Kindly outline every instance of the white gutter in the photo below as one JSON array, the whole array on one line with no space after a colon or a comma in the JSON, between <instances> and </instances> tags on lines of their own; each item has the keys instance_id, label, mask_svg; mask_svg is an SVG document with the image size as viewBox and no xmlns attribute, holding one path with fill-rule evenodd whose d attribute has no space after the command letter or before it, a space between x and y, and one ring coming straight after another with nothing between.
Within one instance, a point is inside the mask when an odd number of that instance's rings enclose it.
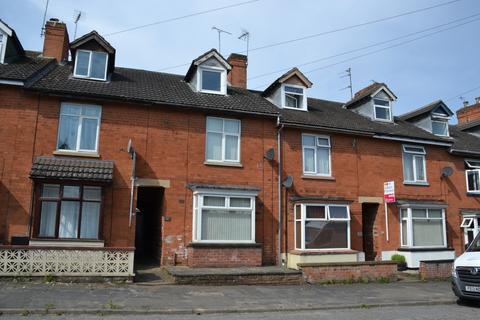
<instances>
[{"instance_id":1,"label":"white gutter","mask_svg":"<svg viewBox=\"0 0 480 320\"><path fill-rule=\"evenodd\" d=\"M0 80L0 84L12 85L17 86L23 86L24 84L24 82L23 81L9 80Z\"/></svg>"},{"instance_id":2,"label":"white gutter","mask_svg":"<svg viewBox=\"0 0 480 320\"><path fill-rule=\"evenodd\" d=\"M397 137L390 136L374 135L373 138L389 140L400 141L413 143L426 144L433 145L446 146L450 146L454 143L444 142L440 142L428 140L422 140L409 138Z\"/></svg>"}]
</instances>

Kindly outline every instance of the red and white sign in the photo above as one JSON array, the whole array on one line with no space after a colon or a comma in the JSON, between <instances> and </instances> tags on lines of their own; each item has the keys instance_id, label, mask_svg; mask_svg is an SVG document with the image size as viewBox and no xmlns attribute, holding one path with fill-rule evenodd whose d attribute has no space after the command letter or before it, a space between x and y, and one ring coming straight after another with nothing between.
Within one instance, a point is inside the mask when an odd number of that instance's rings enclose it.
<instances>
[{"instance_id":1,"label":"red and white sign","mask_svg":"<svg viewBox=\"0 0 480 320\"><path fill-rule=\"evenodd\" d=\"M392 203L396 201L395 194L395 188L394 181L389 181L384 183L384 199L386 203Z\"/></svg>"}]
</instances>

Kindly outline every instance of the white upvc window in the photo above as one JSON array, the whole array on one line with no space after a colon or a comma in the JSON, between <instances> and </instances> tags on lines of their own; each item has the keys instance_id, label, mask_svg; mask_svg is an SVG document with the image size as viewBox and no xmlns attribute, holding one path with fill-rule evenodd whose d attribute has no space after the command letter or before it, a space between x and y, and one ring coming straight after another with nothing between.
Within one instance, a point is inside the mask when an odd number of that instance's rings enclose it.
<instances>
[{"instance_id":1,"label":"white upvc window","mask_svg":"<svg viewBox=\"0 0 480 320\"><path fill-rule=\"evenodd\" d=\"M400 208L400 225L401 245L402 247L423 248L446 247L446 234L445 209L439 208L423 208L409 207L409 208Z\"/></svg>"},{"instance_id":2,"label":"white upvc window","mask_svg":"<svg viewBox=\"0 0 480 320\"><path fill-rule=\"evenodd\" d=\"M426 153L424 147L420 146L408 145L402 145L403 153L403 163L404 183L423 184L427 184L426 168L426 164L425 157Z\"/></svg>"},{"instance_id":3,"label":"white upvc window","mask_svg":"<svg viewBox=\"0 0 480 320\"><path fill-rule=\"evenodd\" d=\"M206 162L221 162L240 163L240 145L241 121L234 119L228 119L213 117L207 117L206 124Z\"/></svg>"},{"instance_id":4,"label":"white upvc window","mask_svg":"<svg viewBox=\"0 0 480 320\"><path fill-rule=\"evenodd\" d=\"M348 205L336 204L298 204L294 206L295 224L294 232L295 242L295 248L301 250L343 250L350 249L351 245L350 232L350 213Z\"/></svg>"},{"instance_id":5,"label":"white upvc window","mask_svg":"<svg viewBox=\"0 0 480 320\"><path fill-rule=\"evenodd\" d=\"M4 63L4 49L6 46L6 39L8 38L1 33L0 34L0 63Z\"/></svg>"},{"instance_id":6,"label":"white upvc window","mask_svg":"<svg viewBox=\"0 0 480 320\"><path fill-rule=\"evenodd\" d=\"M221 94L226 94L226 90L227 86L226 81L226 70L222 68L209 66L200 66L198 69L198 75L197 73L198 82L197 87L198 91L206 93Z\"/></svg>"},{"instance_id":7,"label":"white upvc window","mask_svg":"<svg viewBox=\"0 0 480 320\"><path fill-rule=\"evenodd\" d=\"M464 241L465 245L467 245L471 243L480 232L480 214L465 214L462 219L461 228L463 228L464 232Z\"/></svg>"},{"instance_id":8,"label":"white upvc window","mask_svg":"<svg viewBox=\"0 0 480 320\"><path fill-rule=\"evenodd\" d=\"M81 152L98 152L98 147L99 131L101 116L101 107L97 105L91 105L71 103L62 103L60 112L57 145L57 150L63 150Z\"/></svg>"},{"instance_id":9,"label":"white upvc window","mask_svg":"<svg viewBox=\"0 0 480 320\"><path fill-rule=\"evenodd\" d=\"M449 136L448 123L447 121L437 120L432 120L432 133L439 136Z\"/></svg>"},{"instance_id":10,"label":"white upvc window","mask_svg":"<svg viewBox=\"0 0 480 320\"><path fill-rule=\"evenodd\" d=\"M306 175L327 176L331 176L331 151L330 136L320 135L302 134L302 143L303 165L303 173Z\"/></svg>"},{"instance_id":11,"label":"white upvc window","mask_svg":"<svg viewBox=\"0 0 480 320\"><path fill-rule=\"evenodd\" d=\"M480 161L476 160L465 160L465 163L468 169L465 172L466 176L466 180L467 192L469 193L473 193L477 194L480 193Z\"/></svg>"},{"instance_id":12,"label":"white upvc window","mask_svg":"<svg viewBox=\"0 0 480 320\"><path fill-rule=\"evenodd\" d=\"M374 110L374 118L375 120L388 121L392 121L391 102L391 101L387 99L377 98L373 98Z\"/></svg>"},{"instance_id":13,"label":"white upvc window","mask_svg":"<svg viewBox=\"0 0 480 320\"><path fill-rule=\"evenodd\" d=\"M196 192L194 195L194 203L193 238L195 242L226 243L255 243L255 194L250 193L232 192L223 193L207 192Z\"/></svg>"},{"instance_id":14,"label":"white upvc window","mask_svg":"<svg viewBox=\"0 0 480 320\"><path fill-rule=\"evenodd\" d=\"M288 84L283 84L281 88L282 101L282 105L284 108L300 110L307 111L307 98L305 92L305 88L301 86Z\"/></svg>"},{"instance_id":15,"label":"white upvc window","mask_svg":"<svg viewBox=\"0 0 480 320\"><path fill-rule=\"evenodd\" d=\"M107 75L108 55L107 53L87 50L77 50L76 55L75 61L74 76L80 78L85 78L97 80L106 80Z\"/></svg>"}]
</instances>

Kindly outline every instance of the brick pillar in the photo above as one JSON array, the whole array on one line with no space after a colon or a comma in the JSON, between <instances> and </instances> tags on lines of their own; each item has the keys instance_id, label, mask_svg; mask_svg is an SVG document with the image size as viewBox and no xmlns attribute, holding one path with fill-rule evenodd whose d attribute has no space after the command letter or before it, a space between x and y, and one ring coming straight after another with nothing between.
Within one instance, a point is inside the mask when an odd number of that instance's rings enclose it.
<instances>
[{"instance_id":1,"label":"brick pillar","mask_svg":"<svg viewBox=\"0 0 480 320\"><path fill-rule=\"evenodd\" d=\"M231 86L245 88L247 87L247 56L239 54L233 53L227 59L232 68L228 75L228 80Z\"/></svg>"},{"instance_id":2,"label":"brick pillar","mask_svg":"<svg viewBox=\"0 0 480 320\"><path fill-rule=\"evenodd\" d=\"M52 18L46 23L44 37L43 56L48 57L55 58L59 62L68 60L69 40L66 24L54 18Z\"/></svg>"}]
</instances>

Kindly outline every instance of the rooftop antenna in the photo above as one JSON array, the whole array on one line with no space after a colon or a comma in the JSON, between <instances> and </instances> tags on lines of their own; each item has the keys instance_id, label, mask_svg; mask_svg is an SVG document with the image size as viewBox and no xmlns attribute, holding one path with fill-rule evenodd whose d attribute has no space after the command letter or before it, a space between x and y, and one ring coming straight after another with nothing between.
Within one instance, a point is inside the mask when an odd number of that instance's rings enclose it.
<instances>
[{"instance_id":1,"label":"rooftop antenna","mask_svg":"<svg viewBox=\"0 0 480 320\"><path fill-rule=\"evenodd\" d=\"M40 36L43 37L45 32L45 28L46 18L49 2L49 0L47 0L46 3L45 9L43 17L43 21L41 29L41 33Z\"/></svg>"},{"instance_id":2,"label":"rooftop antenna","mask_svg":"<svg viewBox=\"0 0 480 320\"><path fill-rule=\"evenodd\" d=\"M224 33L231 35L232 33L229 32L225 30L218 28L215 26L214 27L213 25L212 30L216 30L218 33L218 50L220 54L221 52L221 34Z\"/></svg>"},{"instance_id":3,"label":"rooftop antenna","mask_svg":"<svg viewBox=\"0 0 480 320\"><path fill-rule=\"evenodd\" d=\"M74 13L74 22L75 26L74 33L74 41L76 38L78 23L80 19L84 14L83 12L79 10L75 10Z\"/></svg>"},{"instance_id":4,"label":"rooftop antenna","mask_svg":"<svg viewBox=\"0 0 480 320\"><path fill-rule=\"evenodd\" d=\"M339 74L343 75L340 77L342 78L349 77L349 85L339 90L343 90L348 89L350 90L350 95L352 100L353 98L353 93L352 78L351 67L350 67L343 72Z\"/></svg>"},{"instance_id":5,"label":"rooftop antenna","mask_svg":"<svg viewBox=\"0 0 480 320\"><path fill-rule=\"evenodd\" d=\"M242 30L242 34L237 38L246 42L246 52L247 60L248 62L249 45L249 41L250 33L246 30Z\"/></svg>"}]
</instances>

